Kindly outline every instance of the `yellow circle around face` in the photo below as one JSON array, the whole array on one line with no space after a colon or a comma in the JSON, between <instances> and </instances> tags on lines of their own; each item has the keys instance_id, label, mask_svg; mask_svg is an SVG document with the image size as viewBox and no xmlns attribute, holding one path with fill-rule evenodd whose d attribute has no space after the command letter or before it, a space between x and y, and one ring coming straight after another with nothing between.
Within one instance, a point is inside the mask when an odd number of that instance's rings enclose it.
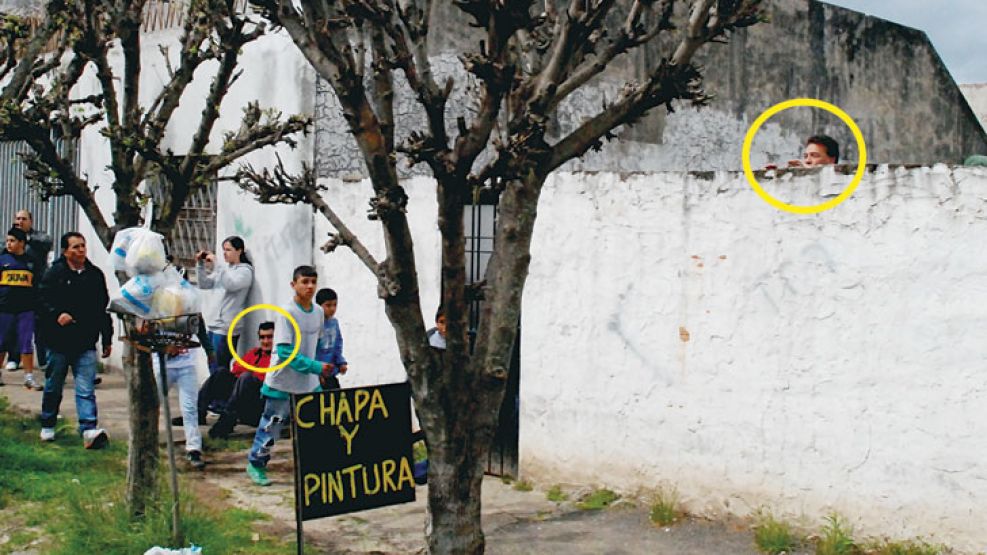
<instances>
[{"instance_id":1,"label":"yellow circle around face","mask_svg":"<svg viewBox=\"0 0 987 555\"><path fill-rule=\"evenodd\" d=\"M297 355L300 348L301 338L300 329L296 320L284 309L275 305L265 304L258 304L249 307L240 312L233 320L228 331L227 337L227 341L230 352L236 361L241 365L251 371L262 373L272 372L281 369L290 363ZM266 368L256 367L245 362L237 353L233 345L233 330L240 319L247 314L256 310L272 310L277 312L286 318L291 324L293 328L295 340L293 349L288 358L275 366Z\"/></svg>"},{"instance_id":2,"label":"yellow circle around face","mask_svg":"<svg viewBox=\"0 0 987 555\"><path fill-rule=\"evenodd\" d=\"M817 99L807 98L798 98L779 103L771 107L757 118L747 132L744 141L742 151L742 160L745 177L756 193L764 200L772 206L780 210L796 214L812 214L822 212L833 208L841 203L853 193L862 179L866 164L866 146L861 131L851 117L835 105ZM858 149L858 163L856 173L848 186L839 196L821 204L805 206L787 204L775 198L761 188L754 175L750 163L750 152L754 136L761 126L771 117L779 112L792 107L811 107L824 109L840 118L850 129L856 141Z\"/></svg>"}]
</instances>

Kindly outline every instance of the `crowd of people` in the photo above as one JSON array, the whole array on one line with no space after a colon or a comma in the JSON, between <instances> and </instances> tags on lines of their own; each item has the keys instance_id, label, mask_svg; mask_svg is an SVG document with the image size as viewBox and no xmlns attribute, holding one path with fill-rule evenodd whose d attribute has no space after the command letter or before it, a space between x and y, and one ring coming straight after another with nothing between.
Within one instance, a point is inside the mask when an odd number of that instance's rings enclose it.
<instances>
[{"instance_id":1,"label":"crowd of people","mask_svg":"<svg viewBox=\"0 0 987 555\"><path fill-rule=\"evenodd\" d=\"M245 308L255 272L242 238L234 236L222 241L222 261L206 249L196 254L195 280L199 289L216 290L220 298L214 314L206 315L198 332L199 348L171 348L165 353L166 384L176 386L181 414L170 423L184 427L186 459L195 470L204 468L201 426L206 425L209 412L219 416L207 433L214 438L227 438L239 424L256 428L246 467L249 478L258 485L271 484L265 473L273 447L289 417L289 395L340 388L339 376L348 373L340 325L335 316L339 300L335 290L318 287L318 272L308 264L295 268L291 276L292 299L282 307L296 323L300 338L286 316L261 323L256 330L257 345L237 360L230 348L236 349L245 331L242 320L230 326ZM31 212L20 210L6 236L5 248L0 255L0 364L9 352L8 372L23 367L25 388L42 391L40 440L53 442L65 382L69 368L73 373L79 430L86 448L99 449L108 443L108 433L99 426L95 391L99 356L110 357L114 330L108 310L109 296L104 273L88 259L85 237L75 231L62 235L59 254L48 268L51 239L34 228ZM436 314L436 327L427 332L431 346L445 349L445 317L441 306ZM209 376L199 384L197 349L204 350ZM33 375L35 357L45 377L43 387ZM284 366L271 372L253 371L277 366L290 359ZM153 357L156 377L161 375L157 357ZM297 340L299 351L291 356Z\"/></svg>"}]
</instances>

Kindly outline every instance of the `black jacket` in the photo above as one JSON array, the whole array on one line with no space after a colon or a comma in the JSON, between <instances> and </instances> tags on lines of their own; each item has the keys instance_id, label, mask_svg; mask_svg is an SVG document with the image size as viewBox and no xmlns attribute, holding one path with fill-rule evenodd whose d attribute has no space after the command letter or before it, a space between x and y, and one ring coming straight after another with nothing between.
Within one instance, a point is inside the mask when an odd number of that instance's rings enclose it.
<instances>
[{"instance_id":1,"label":"black jacket","mask_svg":"<svg viewBox=\"0 0 987 555\"><path fill-rule=\"evenodd\" d=\"M71 269L63 255L52 264L45 274L40 285L39 320L48 348L63 354L76 354L93 349L101 334L103 346L111 345L113 336L112 320L106 310L109 302L109 297L103 272L87 260L81 273ZM65 326L58 325L57 318L62 313L69 313L75 321Z\"/></svg>"}]
</instances>

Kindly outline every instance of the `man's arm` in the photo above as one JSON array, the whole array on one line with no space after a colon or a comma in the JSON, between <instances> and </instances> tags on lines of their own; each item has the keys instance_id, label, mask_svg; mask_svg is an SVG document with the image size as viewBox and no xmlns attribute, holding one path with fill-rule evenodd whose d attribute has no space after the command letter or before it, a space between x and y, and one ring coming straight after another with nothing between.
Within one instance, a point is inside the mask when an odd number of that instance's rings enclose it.
<instances>
[{"instance_id":1,"label":"man's arm","mask_svg":"<svg viewBox=\"0 0 987 555\"><path fill-rule=\"evenodd\" d=\"M59 313L58 303L55 298L59 290L54 269L50 269L42 275L38 288L38 309L43 320L56 319Z\"/></svg>"},{"instance_id":2,"label":"man's arm","mask_svg":"<svg viewBox=\"0 0 987 555\"><path fill-rule=\"evenodd\" d=\"M109 294L106 286L105 275L100 271L99 273L101 285L97 302L97 306L101 313L97 315L97 322L99 322L102 340L102 356L105 358L110 355L113 339L113 324L111 316L106 310L109 303Z\"/></svg>"}]
</instances>

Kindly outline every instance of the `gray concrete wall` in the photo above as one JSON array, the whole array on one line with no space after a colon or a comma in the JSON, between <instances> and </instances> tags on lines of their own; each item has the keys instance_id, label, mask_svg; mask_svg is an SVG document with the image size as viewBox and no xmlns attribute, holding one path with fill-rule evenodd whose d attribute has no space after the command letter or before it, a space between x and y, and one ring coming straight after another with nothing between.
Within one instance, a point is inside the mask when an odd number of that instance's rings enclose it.
<instances>
[{"instance_id":1,"label":"gray concrete wall","mask_svg":"<svg viewBox=\"0 0 987 555\"><path fill-rule=\"evenodd\" d=\"M700 112L682 105L673 115L658 110L632 129L621 131L620 141L563 168L570 170L652 171L681 169L700 170L740 169L741 142L750 123L769 106L794 97L815 97L835 104L852 116L863 132L871 163L909 163L960 162L969 154L987 151L987 137L959 89L950 76L925 34L919 31L814 0L772 0L769 5L770 22L734 33L728 45L710 45L697 60L706 67L706 90L718 96L711 105ZM819 131L834 135L844 147L844 159L855 160L857 152L848 129L835 118L819 110L798 107L775 116L759 131L752 155L754 166L783 161L799 155L804 138ZM362 165L330 92L319 94L316 158L323 176L362 175ZM661 56L657 47L639 52L575 95L561 107L556 128L560 133L574 127L627 79L640 75ZM436 3L433 55L439 75L458 74L461 66L455 57L477 42L463 27L463 15L450 5ZM398 127L421 124L420 110L406 95L398 100ZM450 120L462 109L471 110L460 78L450 105Z\"/></svg>"}]
</instances>

